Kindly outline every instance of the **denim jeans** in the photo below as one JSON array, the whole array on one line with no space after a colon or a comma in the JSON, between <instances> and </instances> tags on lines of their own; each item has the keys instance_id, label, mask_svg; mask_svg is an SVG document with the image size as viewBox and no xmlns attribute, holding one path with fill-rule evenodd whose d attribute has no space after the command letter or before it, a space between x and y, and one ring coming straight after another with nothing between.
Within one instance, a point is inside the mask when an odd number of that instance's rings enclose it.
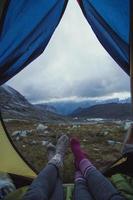
<instances>
[{"instance_id":1,"label":"denim jeans","mask_svg":"<svg viewBox=\"0 0 133 200\"><path fill-rule=\"evenodd\" d=\"M75 187L73 197L74 200L124 200L126 199L119 194L119 193L107 178L102 175L97 169L91 169L87 171L86 176L86 181L78 181L75 183ZM61 180L59 176L58 170L54 165L50 164L48 164L39 174L38 176L33 182L29 188L23 199L24 200L62 200L64 199L63 188Z\"/></svg>"},{"instance_id":2,"label":"denim jeans","mask_svg":"<svg viewBox=\"0 0 133 200\"><path fill-rule=\"evenodd\" d=\"M50 164L48 164L39 174L35 180L33 181L26 194L24 195L23 200L50 200L62 200L64 199L63 192L63 188L61 180L59 176L58 170L54 165Z\"/></svg>"},{"instance_id":3,"label":"denim jeans","mask_svg":"<svg viewBox=\"0 0 133 200\"><path fill-rule=\"evenodd\" d=\"M93 168L87 171L85 179L86 179L86 190L89 194L92 199L97 200L124 200L126 199L122 196L120 194L107 178L101 174L101 172L96 169ZM85 193L83 189L83 192L80 189L80 193L84 193ZM78 200L83 200L82 196L81 198ZM78 188L77 191L78 193ZM83 195L79 195L81 196ZM81 183L80 184L81 186Z\"/></svg>"}]
</instances>

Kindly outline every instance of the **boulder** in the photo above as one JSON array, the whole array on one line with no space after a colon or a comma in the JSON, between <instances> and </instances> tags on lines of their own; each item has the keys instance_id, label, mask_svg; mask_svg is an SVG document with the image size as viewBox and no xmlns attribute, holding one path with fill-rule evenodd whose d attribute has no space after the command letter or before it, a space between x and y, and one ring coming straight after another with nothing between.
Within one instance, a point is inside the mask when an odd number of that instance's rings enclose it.
<instances>
[{"instance_id":1,"label":"boulder","mask_svg":"<svg viewBox=\"0 0 133 200\"><path fill-rule=\"evenodd\" d=\"M37 141L34 140L29 143L32 145L38 144L37 143Z\"/></svg>"},{"instance_id":2,"label":"boulder","mask_svg":"<svg viewBox=\"0 0 133 200\"><path fill-rule=\"evenodd\" d=\"M46 146L49 142L47 141L42 141L42 146Z\"/></svg>"},{"instance_id":3,"label":"boulder","mask_svg":"<svg viewBox=\"0 0 133 200\"><path fill-rule=\"evenodd\" d=\"M15 137L17 140L19 136L19 138L22 137L27 137L27 135L28 135L33 131L31 130L18 130L20 131L15 131L12 133L12 137Z\"/></svg>"},{"instance_id":4,"label":"boulder","mask_svg":"<svg viewBox=\"0 0 133 200\"><path fill-rule=\"evenodd\" d=\"M50 131L46 130L45 129L44 134L48 134L49 132Z\"/></svg>"},{"instance_id":5,"label":"boulder","mask_svg":"<svg viewBox=\"0 0 133 200\"><path fill-rule=\"evenodd\" d=\"M105 136L107 136L109 133L109 131L104 131L103 134Z\"/></svg>"},{"instance_id":6,"label":"boulder","mask_svg":"<svg viewBox=\"0 0 133 200\"><path fill-rule=\"evenodd\" d=\"M127 131L131 125L133 123L130 121L126 122L125 122L124 126L124 130Z\"/></svg>"},{"instance_id":7,"label":"boulder","mask_svg":"<svg viewBox=\"0 0 133 200\"><path fill-rule=\"evenodd\" d=\"M39 124L38 125L36 129L38 133L41 133L45 131L48 127L47 125Z\"/></svg>"},{"instance_id":8,"label":"boulder","mask_svg":"<svg viewBox=\"0 0 133 200\"><path fill-rule=\"evenodd\" d=\"M107 140L107 143L110 145L121 144L121 142L112 140Z\"/></svg>"}]
</instances>

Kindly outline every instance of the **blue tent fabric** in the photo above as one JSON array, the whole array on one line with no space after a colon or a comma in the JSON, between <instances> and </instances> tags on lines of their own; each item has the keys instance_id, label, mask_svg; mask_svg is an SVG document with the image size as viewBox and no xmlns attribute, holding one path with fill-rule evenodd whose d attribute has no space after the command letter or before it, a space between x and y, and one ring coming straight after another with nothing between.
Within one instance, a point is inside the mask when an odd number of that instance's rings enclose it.
<instances>
[{"instance_id":1,"label":"blue tent fabric","mask_svg":"<svg viewBox=\"0 0 133 200\"><path fill-rule=\"evenodd\" d=\"M42 53L46 47L55 29L60 21L66 7L68 0L41 0L37 1L29 0L28 1L24 0L19 1L17 0L7 0L8 4L8 8L6 8L6 16L4 12L4 20L1 24L0 31L0 85L4 83L19 72ZM129 7L130 0L78 0L78 1L85 16L91 26L97 37L103 46L117 63L118 63L127 74L130 74L129 59L129 17Z\"/></svg>"},{"instance_id":2,"label":"blue tent fabric","mask_svg":"<svg viewBox=\"0 0 133 200\"><path fill-rule=\"evenodd\" d=\"M60 21L66 7L68 0L41 0L37 1L29 0L28 1L22 0L21 1L15 0L10 0L9 3L6 15L4 19L2 30L0 34L0 85L4 83L20 71L27 65L36 58L43 52L49 41L55 29Z\"/></svg>"},{"instance_id":3,"label":"blue tent fabric","mask_svg":"<svg viewBox=\"0 0 133 200\"><path fill-rule=\"evenodd\" d=\"M112 57L121 67L127 74L130 74L129 59L129 32L130 20L130 0L100 0L78 0L80 6L87 20L91 26L97 37L103 46L108 52Z\"/></svg>"}]
</instances>

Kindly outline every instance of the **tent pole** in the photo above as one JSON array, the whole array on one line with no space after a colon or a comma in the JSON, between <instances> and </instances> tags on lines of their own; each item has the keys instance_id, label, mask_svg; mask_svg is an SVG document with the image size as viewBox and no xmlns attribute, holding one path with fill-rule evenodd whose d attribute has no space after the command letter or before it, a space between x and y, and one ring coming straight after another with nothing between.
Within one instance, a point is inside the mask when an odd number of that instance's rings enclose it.
<instances>
[{"instance_id":1,"label":"tent pole","mask_svg":"<svg viewBox=\"0 0 133 200\"><path fill-rule=\"evenodd\" d=\"M130 1L130 77L131 91L131 96L132 110L132 114L133 112L133 1L131 0Z\"/></svg>"}]
</instances>

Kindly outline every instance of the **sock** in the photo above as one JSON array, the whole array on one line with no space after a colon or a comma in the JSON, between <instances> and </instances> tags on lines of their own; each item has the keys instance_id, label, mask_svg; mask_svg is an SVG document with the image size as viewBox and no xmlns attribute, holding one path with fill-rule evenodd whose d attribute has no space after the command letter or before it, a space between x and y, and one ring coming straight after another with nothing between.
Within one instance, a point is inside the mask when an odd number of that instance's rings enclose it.
<instances>
[{"instance_id":1,"label":"sock","mask_svg":"<svg viewBox=\"0 0 133 200\"><path fill-rule=\"evenodd\" d=\"M56 153L56 149L55 145L54 145L51 143L50 143L45 147L47 147L47 151L48 161L49 161L54 157Z\"/></svg>"},{"instance_id":2,"label":"sock","mask_svg":"<svg viewBox=\"0 0 133 200\"><path fill-rule=\"evenodd\" d=\"M48 163L48 164L52 164L58 168L62 167L63 166L63 162L60 154L55 154L55 155Z\"/></svg>"},{"instance_id":3,"label":"sock","mask_svg":"<svg viewBox=\"0 0 133 200\"><path fill-rule=\"evenodd\" d=\"M68 136L67 135L63 135L58 139L56 147L56 154L60 154L63 161L67 148L68 148L69 140Z\"/></svg>"},{"instance_id":4,"label":"sock","mask_svg":"<svg viewBox=\"0 0 133 200\"><path fill-rule=\"evenodd\" d=\"M79 170L75 172L75 182L80 181L84 181L85 182L86 181L83 176L80 170Z\"/></svg>"},{"instance_id":5,"label":"sock","mask_svg":"<svg viewBox=\"0 0 133 200\"><path fill-rule=\"evenodd\" d=\"M94 170L95 168L91 162L90 162L85 153L85 152L82 151L80 147L80 143L79 140L78 140L74 138L72 138L71 141L71 148L75 158L75 166L77 170L80 170L83 176L86 177L87 172L91 169L93 168Z\"/></svg>"},{"instance_id":6,"label":"sock","mask_svg":"<svg viewBox=\"0 0 133 200\"><path fill-rule=\"evenodd\" d=\"M55 165L58 169L59 168L63 166L63 162L66 151L68 146L69 140L68 136L66 135L62 135L58 140L57 142L55 156L47 163Z\"/></svg>"},{"instance_id":7,"label":"sock","mask_svg":"<svg viewBox=\"0 0 133 200\"><path fill-rule=\"evenodd\" d=\"M75 159L76 166L79 166L80 161L85 158L86 158L85 154L83 152L80 147L80 143L79 140L78 140L74 138L72 138L70 142L71 144L71 149L74 155Z\"/></svg>"},{"instance_id":8,"label":"sock","mask_svg":"<svg viewBox=\"0 0 133 200\"><path fill-rule=\"evenodd\" d=\"M81 160L79 164L79 168L84 178L85 176L86 178L87 173L92 169L96 169L94 166L88 159L85 158Z\"/></svg>"}]
</instances>

